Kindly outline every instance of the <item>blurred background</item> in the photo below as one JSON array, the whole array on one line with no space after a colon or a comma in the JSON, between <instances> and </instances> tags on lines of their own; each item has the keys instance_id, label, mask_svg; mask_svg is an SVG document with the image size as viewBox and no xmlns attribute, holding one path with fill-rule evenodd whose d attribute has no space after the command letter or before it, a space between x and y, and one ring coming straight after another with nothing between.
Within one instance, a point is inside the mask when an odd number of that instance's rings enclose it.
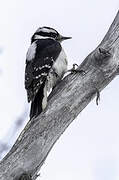
<instances>
[{"instance_id":1,"label":"blurred background","mask_svg":"<svg viewBox=\"0 0 119 180\"><path fill-rule=\"evenodd\" d=\"M72 39L62 44L67 54L69 62L69 68L75 63L80 64L89 53L94 50L103 38L112 22L119 8L119 0L69 0L62 0L58 1L54 0L47 1L33 0L5 0L1 0L0 9L0 159L2 159L14 143L19 134L29 119L28 115L29 111L29 106L27 102L26 92L24 88L24 79L25 59L26 53L30 43L30 39L35 30L41 26L50 26L54 28L64 35L73 37ZM109 84L101 94L101 100L98 107L96 105L95 100L90 103L78 117L69 127L54 146L41 170L40 180L56 180L66 179L70 180L74 179L89 180L119 180L119 109L118 111L119 103L119 80L118 77Z\"/></svg>"}]
</instances>

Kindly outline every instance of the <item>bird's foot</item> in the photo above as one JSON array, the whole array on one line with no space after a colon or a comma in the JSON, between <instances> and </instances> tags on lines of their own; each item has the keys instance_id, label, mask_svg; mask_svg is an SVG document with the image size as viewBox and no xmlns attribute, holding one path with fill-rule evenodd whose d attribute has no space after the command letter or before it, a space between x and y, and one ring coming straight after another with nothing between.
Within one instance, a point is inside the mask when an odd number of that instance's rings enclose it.
<instances>
[{"instance_id":1,"label":"bird's foot","mask_svg":"<svg viewBox=\"0 0 119 180\"><path fill-rule=\"evenodd\" d=\"M78 68L78 65L76 63L72 65L74 66L66 72L77 73L81 73L85 74L85 71L81 69L80 70L75 68L77 67Z\"/></svg>"}]
</instances>

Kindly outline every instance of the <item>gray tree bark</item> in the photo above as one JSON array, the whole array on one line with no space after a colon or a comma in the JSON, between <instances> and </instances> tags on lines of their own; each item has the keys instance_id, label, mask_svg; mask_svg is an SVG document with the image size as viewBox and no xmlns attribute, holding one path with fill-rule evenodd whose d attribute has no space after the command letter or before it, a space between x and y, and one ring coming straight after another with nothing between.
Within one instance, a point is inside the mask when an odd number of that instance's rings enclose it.
<instances>
[{"instance_id":1,"label":"gray tree bark","mask_svg":"<svg viewBox=\"0 0 119 180\"><path fill-rule=\"evenodd\" d=\"M0 163L0 180L25 180L31 179L35 180L37 178L37 174L44 162L48 154L57 140L70 124L78 115L88 104L96 95L98 91L100 91L106 87L119 73L119 11L116 17L108 31L106 35L100 44L94 51L89 54L83 62L78 68L78 70L82 70L86 73L76 73L70 74L64 78L61 82L53 91L49 97L48 105L45 111L40 114L37 118L32 119L29 121L10 151Z\"/></svg>"}]
</instances>

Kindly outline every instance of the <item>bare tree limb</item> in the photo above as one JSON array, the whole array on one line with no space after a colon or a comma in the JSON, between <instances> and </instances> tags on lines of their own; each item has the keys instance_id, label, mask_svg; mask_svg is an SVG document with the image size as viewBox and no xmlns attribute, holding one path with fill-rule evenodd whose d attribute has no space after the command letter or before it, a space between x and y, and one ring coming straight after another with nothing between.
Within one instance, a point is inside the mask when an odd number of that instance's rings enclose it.
<instances>
[{"instance_id":1,"label":"bare tree limb","mask_svg":"<svg viewBox=\"0 0 119 180\"><path fill-rule=\"evenodd\" d=\"M109 30L103 40L100 44L93 52L89 54L83 62L78 68L78 70L82 70L86 73L75 73L71 74L64 78L61 82L53 91L49 97L48 105L45 111L41 113L38 117L33 119L29 121L12 148L5 158L1 161L0 166L0 180L22 180L31 179L35 180L37 178L37 174L54 144L69 125L88 104L95 96L99 92L113 80L119 72L119 11L116 17Z\"/></svg>"}]
</instances>

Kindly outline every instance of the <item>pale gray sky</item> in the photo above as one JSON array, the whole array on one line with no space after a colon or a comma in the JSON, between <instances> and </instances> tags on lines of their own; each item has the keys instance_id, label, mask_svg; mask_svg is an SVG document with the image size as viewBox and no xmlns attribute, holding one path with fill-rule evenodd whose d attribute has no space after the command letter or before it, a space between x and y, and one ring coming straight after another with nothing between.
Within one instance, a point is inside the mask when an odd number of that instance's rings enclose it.
<instances>
[{"instance_id":1,"label":"pale gray sky","mask_svg":"<svg viewBox=\"0 0 119 180\"><path fill-rule=\"evenodd\" d=\"M0 77L0 114L1 118L0 129L0 140L4 138L12 124L14 124L13 120L19 116L27 105L26 93L24 87L24 72L26 51L27 51L30 41L31 36L38 27L43 26L50 26L56 29L63 34L69 36L73 36L72 40L63 43L63 46L66 51L69 62L69 67L75 62L80 64L83 60L100 42L104 36L112 22L119 8L119 0L99 0L101 1L93 0L62 0L58 1L54 0L47 1L33 0L5 0L1 0L0 11L0 49L2 46L3 50L0 56L0 69L2 73ZM95 101L91 102L86 108L70 126L58 141L50 153L41 171L41 180L55 180L66 179L70 180L74 179L89 180L119 180L119 113L118 106L119 108L119 89L118 76L101 94L101 101L98 107L96 106ZM4 140L10 142L10 138Z\"/></svg>"}]
</instances>

